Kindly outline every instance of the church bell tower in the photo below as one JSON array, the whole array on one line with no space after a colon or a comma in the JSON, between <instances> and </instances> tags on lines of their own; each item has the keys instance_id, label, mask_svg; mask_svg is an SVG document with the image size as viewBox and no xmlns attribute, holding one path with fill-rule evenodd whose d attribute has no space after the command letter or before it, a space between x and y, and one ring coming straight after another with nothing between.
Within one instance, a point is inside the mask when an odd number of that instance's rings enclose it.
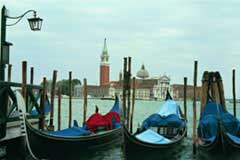
<instances>
[{"instance_id":1,"label":"church bell tower","mask_svg":"<svg viewBox=\"0 0 240 160\"><path fill-rule=\"evenodd\" d=\"M109 62L109 57L107 49L106 38L104 40L104 45L103 50L101 55L100 70L100 86L107 85L109 84L109 76L110 72L109 74L110 69Z\"/></svg>"}]
</instances>

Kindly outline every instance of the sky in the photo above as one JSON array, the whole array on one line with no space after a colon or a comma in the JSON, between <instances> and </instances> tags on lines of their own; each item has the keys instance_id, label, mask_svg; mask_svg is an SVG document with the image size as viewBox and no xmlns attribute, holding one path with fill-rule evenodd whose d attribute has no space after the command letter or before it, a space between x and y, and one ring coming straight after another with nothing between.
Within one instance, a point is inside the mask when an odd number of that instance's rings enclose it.
<instances>
[{"instance_id":1,"label":"sky","mask_svg":"<svg viewBox=\"0 0 240 160\"><path fill-rule=\"evenodd\" d=\"M32 32L28 25L27 18L31 18L31 14L27 15L23 20L16 25L11 27L7 27L7 41L12 42L14 44L11 48L10 62L13 66L12 75L12 81L21 82L21 62L25 59L28 63L28 71L32 65L35 69L35 83L39 83L45 75L48 79L52 79L52 73L54 69L58 70L58 80L65 78L67 80L69 71L73 71L73 78L83 79L87 78L89 84L99 84L99 73L100 55L102 51L104 38L107 38L108 51L110 58L110 80L118 80L118 75L123 65L123 57L132 56L132 72L134 76L143 63L151 76L159 76L165 74L171 77L171 84L176 84L183 83L183 77L188 77L188 83L193 84L193 74L194 60L198 60L198 85L201 85L201 80L202 74L205 70L212 71L219 71L223 79L225 91L225 95L228 99L232 97L232 69L236 68L237 99L240 95L240 26L240 0L187 0L116 0L56 0L0 0L0 5L6 4L10 16L17 16L29 9L35 9L40 17L44 19L41 32ZM7 20L9 24L14 21Z\"/></svg>"}]
</instances>

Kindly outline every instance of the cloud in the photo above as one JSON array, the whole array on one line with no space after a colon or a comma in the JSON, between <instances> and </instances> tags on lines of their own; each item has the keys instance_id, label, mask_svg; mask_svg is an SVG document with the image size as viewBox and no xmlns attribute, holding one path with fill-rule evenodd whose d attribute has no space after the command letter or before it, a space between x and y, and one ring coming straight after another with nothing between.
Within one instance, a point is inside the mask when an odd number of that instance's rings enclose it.
<instances>
[{"instance_id":1,"label":"cloud","mask_svg":"<svg viewBox=\"0 0 240 160\"><path fill-rule=\"evenodd\" d=\"M11 48L11 62L13 65L13 79L16 81L21 81L21 61L25 60L36 68L36 82L39 83L44 75L51 79L52 69L59 69L59 79L67 77L69 69L73 71L73 75L81 79L87 77L89 83L97 84L99 76L98 70L101 51L102 51L103 39L107 37L108 48L111 62L111 79L114 80L118 78L118 74L122 67L122 58L125 56L133 56L133 73L137 72L143 62L148 69L152 76L165 73L170 74L173 83L181 83L183 75L189 77L189 82L192 82L193 72L193 61L197 59L199 62L199 73L198 84L201 84L201 75L204 70L219 70L224 78L225 91L227 97L231 97L231 68L235 67L238 74L240 53L239 29L240 25L239 19L240 13L239 6L240 2L236 0L203 0L199 1L189 0L148 1L150 0L134 1L127 1L123 2L119 0L114 1L108 0L98 1L100 0L72 0L68 1L60 0L45 0L41 1L23 0L1 0L0 4L5 4L9 10L11 15L18 15L29 9L36 9L38 13L44 20L41 32L31 32L26 20L27 17L15 26L7 28L7 40L15 44ZM237 95L240 96L240 89L238 84Z\"/></svg>"}]
</instances>

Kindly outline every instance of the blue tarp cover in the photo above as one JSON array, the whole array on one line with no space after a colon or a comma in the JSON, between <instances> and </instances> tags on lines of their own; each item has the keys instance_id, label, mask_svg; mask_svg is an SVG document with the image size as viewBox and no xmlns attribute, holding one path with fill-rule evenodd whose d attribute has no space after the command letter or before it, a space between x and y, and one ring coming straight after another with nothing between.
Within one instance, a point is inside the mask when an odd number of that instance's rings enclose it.
<instances>
[{"instance_id":1,"label":"blue tarp cover","mask_svg":"<svg viewBox=\"0 0 240 160\"><path fill-rule=\"evenodd\" d=\"M158 112L151 115L146 119L143 121L142 125L142 129L145 130L149 128L150 127L167 126L169 126L179 128L183 127L185 122L182 119L181 121L179 107L173 100L167 100L161 107L159 111Z\"/></svg>"},{"instance_id":2,"label":"blue tarp cover","mask_svg":"<svg viewBox=\"0 0 240 160\"><path fill-rule=\"evenodd\" d=\"M240 122L232 115L228 112L219 104L215 102L208 102L204 108L204 110L201 114L201 116L198 128L198 133L199 137L206 139L206 140L211 142L215 140L214 136L215 137L216 137L219 130L219 123L222 123L226 132L230 133L232 135L238 135L240 132Z\"/></svg>"},{"instance_id":3,"label":"blue tarp cover","mask_svg":"<svg viewBox=\"0 0 240 160\"><path fill-rule=\"evenodd\" d=\"M57 136L69 137L70 136L81 136L90 135L91 133L91 132L80 127L73 127L69 128L57 131L49 132L46 133Z\"/></svg>"},{"instance_id":4,"label":"blue tarp cover","mask_svg":"<svg viewBox=\"0 0 240 160\"><path fill-rule=\"evenodd\" d=\"M240 144L240 138L229 133L227 133L228 138L229 138L234 142L238 144Z\"/></svg>"},{"instance_id":5,"label":"blue tarp cover","mask_svg":"<svg viewBox=\"0 0 240 160\"><path fill-rule=\"evenodd\" d=\"M162 116L166 116L164 117L171 115L178 115L176 116L181 117L179 109L179 105L174 101L169 99L165 101L162 105L157 113Z\"/></svg>"},{"instance_id":6,"label":"blue tarp cover","mask_svg":"<svg viewBox=\"0 0 240 160\"><path fill-rule=\"evenodd\" d=\"M140 140L146 142L156 144L166 144L171 142L171 140L169 140L169 139L162 136L150 129L147 130L141 133L136 135L135 137Z\"/></svg>"}]
</instances>

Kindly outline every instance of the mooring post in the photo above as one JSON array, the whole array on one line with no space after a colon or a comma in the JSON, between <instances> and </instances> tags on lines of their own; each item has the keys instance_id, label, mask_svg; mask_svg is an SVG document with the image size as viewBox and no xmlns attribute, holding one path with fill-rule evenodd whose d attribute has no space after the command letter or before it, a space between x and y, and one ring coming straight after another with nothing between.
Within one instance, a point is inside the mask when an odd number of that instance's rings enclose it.
<instances>
[{"instance_id":1,"label":"mooring post","mask_svg":"<svg viewBox=\"0 0 240 160\"><path fill-rule=\"evenodd\" d=\"M31 67L30 70L30 84L33 85L34 81L34 67Z\"/></svg>"},{"instance_id":2,"label":"mooring post","mask_svg":"<svg viewBox=\"0 0 240 160\"><path fill-rule=\"evenodd\" d=\"M22 63L22 95L24 99L24 100L27 104L26 99L26 91L27 77L27 63L28 62L24 61Z\"/></svg>"},{"instance_id":3,"label":"mooring post","mask_svg":"<svg viewBox=\"0 0 240 160\"><path fill-rule=\"evenodd\" d=\"M193 90L194 88L193 95L193 154L196 154L196 146L195 141L197 136L196 133L196 115L197 117L196 110L196 95L197 91L196 93L197 85L197 74L198 62L196 61L194 61L194 86Z\"/></svg>"},{"instance_id":4,"label":"mooring post","mask_svg":"<svg viewBox=\"0 0 240 160\"><path fill-rule=\"evenodd\" d=\"M69 126L68 124L69 128L73 125L71 125L72 123L72 73L70 70L69 75Z\"/></svg>"},{"instance_id":5,"label":"mooring post","mask_svg":"<svg viewBox=\"0 0 240 160\"><path fill-rule=\"evenodd\" d=\"M61 88L59 85L58 90L58 130L61 130Z\"/></svg>"},{"instance_id":6,"label":"mooring post","mask_svg":"<svg viewBox=\"0 0 240 160\"><path fill-rule=\"evenodd\" d=\"M88 79L84 78L83 91L83 124L87 123L86 122L87 110L87 80Z\"/></svg>"},{"instance_id":7,"label":"mooring post","mask_svg":"<svg viewBox=\"0 0 240 160\"><path fill-rule=\"evenodd\" d=\"M200 110L200 114L203 112L205 104L206 104L207 100L208 87L209 79L209 75L208 71L204 71L202 78L201 94Z\"/></svg>"},{"instance_id":8,"label":"mooring post","mask_svg":"<svg viewBox=\"0 0 240 160\"><path fill-rule=\"evenodd\" d=\"M10 63L8 66L8 82L11 82L11 75L12 71L11 73L12 69L12 65Z\"/></svg>"},{"instance_id":9,"label":"mooring post","mask_svg":"<svg viewBox=\"0 0 240 160\"><path fill-rule=\"evenodd\" d=\"M222 78L219 72L216 72L215 75L217 80L219 91L220 103L224 108L225 110L226 108L225 97L224 92L224 88Z\"/></svg>"},{"instance_id":10,"label":"mooring post","mask_svg":"<svg viewBox=\"0 0 240 160\"><path fill-rule=\"evenodd\" d=\"M48 130L53 131L54 131L54 123L53 125L54 119L54 103L55 93L55 89L57 77L57 71L55 70L54 69L53 74L51 89L51 102L50 106L51 104L50 117L50 125L48 126Z\"/></svg>"},{"instance_id":11,"label":"mooring post","mask_svg":"<svg viewBox=\"0 0 240 160\"><path fill-rule=\"evenodd\" d=\"M11 77L12 65L10 64L8 64L8 82L11 82ZM7 113L8 111L10 102L9 97L8 95L7 100L6 105L7 103L6 107L7 105Z\"/></svg>"},{"instance_id":12,"label":"mooring post","mask_svg":"<svg viewBox=\"0 0 240 160\"><path fill-rule=\"evenodd\" d=\"M128 58L124 57L124 61L123 72L124 76L123 85L123 101L122 103L123 107L122 105L123 113L123 125L127 125L125 124L126 122L126 97L127 83L127 59Z\"/></svg>"},{"instance_id":13,"label":"mooring post","mask_svg":"<svg viewBox=\"0 0 240 160\"><path fill-rule=\"evenodd\" d=\"M236 117L236 96L235 83L235 69L233 69L232 72L232 86L233 100L233 107L234 117Z\"/></svg>"},{"instance_id":14,"label":"mooring post","mask_svg":"<svg viewBox=\"0 0 240 160\"><path fill-rule=\"evenodd\" d=\"M184 77L184 115L186 121L187 119L187 77ZM186 137L187 135L187 131L185 135Z\"/></svg>"},{"instance_id":15,"label":"mooring post","mask_svg":"<svg viewBox=\"0 0 240 160\"><path fill-rule=\"evenodd\" d=\"M134 113L135 101L135 91L136 87L135 89L136 85L135 82L136 84L136 79L137 78L133 77L132 84L132 107L130 121L130 133L133 133L133 117Z\"/></svg>"},{"instance_id":16,"label":"mooring post","mask_svg":"<svg viewBox=\"0 0 240 160\"><path fill-rule=\"evenodd\" d=\"M45 112L46 96L47 93L46 89L46 85L47 81L45 76L43 79L43 84L42 82L43 86L42 85L43 89L40 103L40 109L39 124L39 128L40 130L44 130L45 122Z\"/></svg>"},{"instance_id":17,"label":"mooring post","mask_svg":"<svg viewBox=\"0 0 240 160\"><path fill-rule=\"evenodd\" d=\"M127 83L128 87L128 91L127 94L128 92L127 99L128 104L127 111L127 127L129 131L130 129L130 124L129 126L130 118L130 114L131 102L130 98L131 100L131 57L128 57L128 72L127 70L128 74L127 73L128 77L128 85Z\"/></svg>"}]
</instances>

